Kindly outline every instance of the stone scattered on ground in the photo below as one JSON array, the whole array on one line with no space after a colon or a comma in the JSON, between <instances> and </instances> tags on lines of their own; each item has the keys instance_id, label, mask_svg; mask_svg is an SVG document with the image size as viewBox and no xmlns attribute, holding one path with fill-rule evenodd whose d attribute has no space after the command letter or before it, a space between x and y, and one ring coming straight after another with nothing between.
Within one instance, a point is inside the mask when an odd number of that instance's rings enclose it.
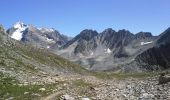
<instances>
[{"instance_id":1,"label":"stone scattered on ground","mask_svg":"<svg viewBox=\"0 0 170 100\"><path fill-rule=\"evenodd\" d=\"M24 95L29 94L29 92L24 92Z\"/></svg>"},{"instance_id":2,"label":"stone scattered on ground","mask_svg":"<svg viewBox=\"0 0 170 100\"><path fill-rule=\"evenodd\" d=\"M62 79L64 80L68 80L66 81L71 83L65 84L67 85L62 84L64 92L61 94L68 94L66 95L62 95L60 98L60 100L103 100L113 100L114 97L114 100L170 100L170 83L169 83L162 85L158 85L158 77L151 77L139 79L137 78L118 79L106 80L100 79L93 77L86 77L88 76L82 77L74 77L74 78L70 76L71 77L66 77ZM85 83L77 84L81 86L75 86L73 85L74 81L82 79ZM86 82L87 86L83 87L80 87L84 85Z\"/></svg>"},{"instance_id":3,"label":"stone scattered on ground","mask_svg":"<svg viewBox=\"0 0 170 100\"><path fill-rule=\"evenodd\" d=\"M81 98L81 100L91 100L88 98Z\"/></svg>"},{"instance_id":4,"label":"stone scattered on ground","mask_svg":"<svg viewBox=\"0 0 170 100\"><path fill-rule=\"evenodd\" d=\"M45 91L47 89L43 88L38 89L41 91Z\"/></svg>"},{"instance_id":5,"label":"stone scattered on ground","mask_svg":"<svg viewBox=\"0 0 170 100\"><path fill-rule=\"evenodd\" d=\"M60 98L60 100L74 100L74 98L69 95L65 94L67 95L62 95Z\"/></svg>"}]
</instances>

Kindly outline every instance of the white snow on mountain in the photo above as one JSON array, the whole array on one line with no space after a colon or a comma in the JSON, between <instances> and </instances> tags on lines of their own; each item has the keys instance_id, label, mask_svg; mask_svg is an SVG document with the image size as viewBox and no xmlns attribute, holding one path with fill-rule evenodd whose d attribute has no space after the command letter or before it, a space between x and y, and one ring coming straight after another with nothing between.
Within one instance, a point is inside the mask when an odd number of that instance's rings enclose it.
<instances>
[{"instance_id":1,"label":"white snow on mountain","mask_svg":"<svg viewBox=\"0 0 170 100\"><path fill-rule=\"evenodd\" d=\"M109 53L107 54L111 53L111 51L108 47L108 49L104 49L104 53Z\"/></svg>"},{"instance_id":2,"label":"white snow on mountain","mask_svg":"<svg viewBox=\"0 0 170 100\"><path fill-rule=\"evenodd\" d=\"M17 22L12 26L16 29L19 29L25 26L27 26L23 24L25 23L21 22Z\"/></svg>"},{"instance_id":3,"label":"white snow on mountain","mask_svg":"<svg viewBox=\"0 0 170 100\"><path fill-rule=\"evenodd\" d=\"M153 43L153 41L149 41L151 42L141 42L141 45L144 45Z\"/></svg>"},{"instance_id":4,"label":"white snow on mountain","mask_svg":"<svg viewBox=\"0 0 170 100\"><path fill-rule=\"evenodd\" d=\"M47 49L51 48L49 47L51 46L47 46Z\"/></svg>"},{"instance_id":5,"label":"white snow on mountain","mask_svg":"<svg viewBox=\"0 0 170 100\"><path fill-rule=\"evenodd\" d=\"M41 32L45 33L46 32L54 32L56 30L52 28L38 28Z\"/></svg>"},{"instance_id":6,"label":"white snow on mountain","mask_svg":"<svg viewBox=\"0 0 170 100\"><path fill-rule=\"evenodd\" d=\"M46 37L46 41L50 43L54 43L56 42L52 39L50 39Z\"/></svg>"},{"instance_id":7,"label":"white snow on mountain","mask_svg":"<svg viewBox=\"0 0 170 100\"><path fill-rule=\"evenodd\" d=\"M14 31L11 35L11 39L12 38L19 41L22 39L24 31L30 26L23 24L25 23L18 21L20 22L17 22L13 25ZM38 28L41 32L45 33L46 32L53 32L56 30L52 28ZM46 37L44 37L46 41L50 43L53 43L56 42L52 39L50 39Z\"/></svg>"},{"instance_id":8,"label":"white snow on mountain","mask_svg":"<svg viewBox=\"0 0 170 100\"><path fill-rule=\"evenodd\" d=\"M27 28L26 24L25 26L24 23L20 22L17 22L16 25L15 23L13 27L15 30L11 36L11 38L12 38L19 41L22 39L23 33Z\"/></svg>"},{"instance_id":9,"label":"white snow on mountain","mask_svg":"<svg viewBox=\"0 0 170 100\"><path fill-rule=\"evenodd\" d=\"M89 54L92 56L95 54L92 52Z\"/></svg>"}]
</instances>

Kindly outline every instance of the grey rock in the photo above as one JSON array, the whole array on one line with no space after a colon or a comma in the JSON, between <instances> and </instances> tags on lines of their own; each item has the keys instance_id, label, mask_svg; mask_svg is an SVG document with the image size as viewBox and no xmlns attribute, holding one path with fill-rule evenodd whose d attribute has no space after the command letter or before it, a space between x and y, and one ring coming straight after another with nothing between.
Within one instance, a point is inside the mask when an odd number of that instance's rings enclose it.
<instances>
[{"instance_id":1,"label":"grey rock","mask_svg":"<svg viewBox=\"0 0 170 100\"><path fill-rule=\"evenodd\" d=\"M74 98L69 95L65 94L67 95L62 95L60 98L60 100L74 100Z\"/></svg>"}]
</instances>

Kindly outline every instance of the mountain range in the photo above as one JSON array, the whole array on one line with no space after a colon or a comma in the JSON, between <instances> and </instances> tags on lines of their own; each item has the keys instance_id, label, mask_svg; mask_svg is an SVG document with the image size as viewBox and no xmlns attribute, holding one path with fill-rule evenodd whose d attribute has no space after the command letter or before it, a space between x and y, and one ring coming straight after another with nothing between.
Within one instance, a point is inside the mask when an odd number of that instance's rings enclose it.
<instances>
[{"instance_id":1,"label":"mountain range","mask_svg":"<svg viewBox=\"0 0 170 100\"><path fill-rule=\"evenodd\" d=\"M158 36L154 36L149 32L141 32L134 34L129 31L124 29L122 30L116 31L111 28L105 29L103 32L99 33L96 30L86 29L82 31L78 35L73 38L67 36L59 33L60 32L52 28L38 28L31 25L27 25L21 22L17 22L17 23L7 30L7 35L15 40L41 48L46 49L71 61L76 63L89 70L96 71L103 71L126 72L139 72L152 71L168 69L170 68L170 55L168 52L170 49L170 28L169 28Z\"/></svg>"}]
</instances>

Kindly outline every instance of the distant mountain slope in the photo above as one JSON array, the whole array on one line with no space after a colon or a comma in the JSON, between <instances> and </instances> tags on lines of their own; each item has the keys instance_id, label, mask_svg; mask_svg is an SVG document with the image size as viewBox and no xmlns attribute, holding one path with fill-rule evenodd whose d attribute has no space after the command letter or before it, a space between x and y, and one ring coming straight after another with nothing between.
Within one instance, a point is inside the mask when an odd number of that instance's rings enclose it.
<instances>
[{"instance_id":1,"label":"distant mountain slope","mask_svg":"<svg viewBox=\"0 0 170 100\"><path fill-rule=\"evenodd\" d=\"M141 67L146 69L147 70L153 70L168 69L170 68L170 51L169 53L170 49L170 28L169 28L164 32L162 33L156 42L154 46L154 47L151 48L145 51L136 57L136 59L138 63Z\"/></svg>"},{"instance_id":2,"label":"distant mountain slope","mask_svg":"<svg viewBox=\"0 0 170 100\"><path fill-rule=\"evenodd\" d=\"M87 71L79 66L68 61L44 49L37 48L33 47L30 45L26 45L17 41L15 41L9 37L5 35L5 31L4 33L1 27L0 29L1 29L0 33L0 37L2 38L0 41L0 72L4 73L17 78L18 80L23 81L34 81L34 78L37 77L37 78L42 77L45 75L58 75L77 74L86 74Z\"/></svg>"},{"instance_id":3,"label":"distant mountain slope","mask_svg":"<svg viewBox=\"0 0 170 100\"><path fill-rule=\"evenodd\" d=\"M101 71L107 70L108 71L112 70L113 71L126 71L124 67L124 65L126 65L130 63L134 60L136 56L153 46L158 37L156 36L152 36L152 34L148 32L140 32L136 34L133 34L127 30L124 29L117 32L110 28L108 28L99 34L95 31L89 30L87 29L83 31L78 35L74 38L66 43L67 44L63 46L60 51L56 51L56 53L68 59L81 65L90 70ZM90 36L86 39L80 37L86 37ZM136 71L135 68L134 71Z\"/></svg>"},{"instance_id":4,"label":"distant mountain slope","mask_svg":"<svg viewBox=\"0 0 170 100\"><path fill-rule=\"evenodd\" d=\"M52 49L56 48L55 49L65 44L69 39L67 36L61 34L56 30L52 28L37 28L31 25L27 25L22 22L18 22L14 24L11 28L7 30L7 32L11 38L15 39L16 40L21 41L25 43L27 43L43 48L51 49L54 48Z\"/></svg>"}]
</instances>

